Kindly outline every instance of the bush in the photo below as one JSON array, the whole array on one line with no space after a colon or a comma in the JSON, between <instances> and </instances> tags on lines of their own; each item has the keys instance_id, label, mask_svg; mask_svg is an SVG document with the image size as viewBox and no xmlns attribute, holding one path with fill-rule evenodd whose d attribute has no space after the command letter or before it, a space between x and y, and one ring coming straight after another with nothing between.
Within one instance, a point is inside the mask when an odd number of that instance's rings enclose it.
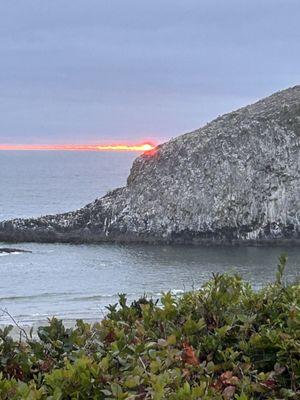
<instances>
[{"instance_id":1,"label":"bush","mask_svg":"<svg viewBox=\"0 0 300 400\"><path fill-rule=\"evenodd\" d=\"M256 292L237 275L215 275L200 290L186 293L179 298L169 293L163 295L160 304L144 297L128 306L125 294L119 295L119 303L108 307L107 317L92 326L79 320L74 328L66 329L61 321L54 318L49 321L49 325L38 329L38 340L30 337L22 341L14 340L9 336L12 326L0 330L0 400L32 399L137 399L173 400L208 399L300 399L300 284L285 285L282 280L286 258L281 257L275 282Z\"/></svg>"}]
</instances>

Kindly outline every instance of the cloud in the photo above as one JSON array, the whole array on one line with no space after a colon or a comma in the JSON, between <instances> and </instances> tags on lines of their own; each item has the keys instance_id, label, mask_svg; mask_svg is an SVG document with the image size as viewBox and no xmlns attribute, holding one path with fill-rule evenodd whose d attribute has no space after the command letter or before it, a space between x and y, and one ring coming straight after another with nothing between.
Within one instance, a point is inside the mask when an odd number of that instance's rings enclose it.
<instances>
[{"instance_id":1,"label":"cloud","mask_svg":"<svg viewBox=\"0 0 300 400\"><path fill-rule=\"evenodd\" d=\"M145 2L138 0L42 0L27 0L23 2L12 0L0 4L1 23L0 28L0 141L48 143L70 141L75 143L105 140L110 137L121 139L142 138L146 135L161 140L198 127L213 117L285 87L299 83L300 39L299 17L300 3L296 0L243 0L189 0L185 1L169 0Z\"/></svg>"}]
</instances>

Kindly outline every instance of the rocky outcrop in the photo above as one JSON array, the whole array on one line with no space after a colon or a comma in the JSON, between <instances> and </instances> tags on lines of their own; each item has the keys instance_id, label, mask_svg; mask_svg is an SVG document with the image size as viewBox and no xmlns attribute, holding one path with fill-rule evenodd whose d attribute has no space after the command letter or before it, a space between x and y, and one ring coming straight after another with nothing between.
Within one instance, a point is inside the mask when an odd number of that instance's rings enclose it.
<instances>
[{"instance_id":1,"label":"rocky outcrop","mask_svg":"<svg viewBox=\"0 0 300 400\"><path fill-rule=\"evenodd\" d=\"M220 117L198 130L178 137L137 158L133 164L126 186L115 190L77 211L34 219L18 219L0 223L0 241L77 242L114 242L209 243L300 243L300 85L277 93L256 103Z\"/></svg>"}]
</instances>

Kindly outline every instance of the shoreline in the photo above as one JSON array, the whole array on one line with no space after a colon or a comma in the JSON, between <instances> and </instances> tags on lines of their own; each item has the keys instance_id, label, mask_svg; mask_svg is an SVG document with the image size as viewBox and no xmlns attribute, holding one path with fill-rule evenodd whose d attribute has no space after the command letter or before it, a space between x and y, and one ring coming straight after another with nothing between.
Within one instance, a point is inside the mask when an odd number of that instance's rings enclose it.
<instances>
[{"instance_id":1,"label":"shoreline","mask_svg":"<svg viewBox=\"0 0 300 400\"><path fill-rule=\"evenodd\" d=\"M142 235L138 238L123 235L116 239L104 239L102 235L86 236L85 237L75 236L71 233L69 238L66 233L65 237L60 236L44 238L42 233L40 237L36 235L33 237L17 234L14 239L11 235L7 236L0 232L0 243L11 245L26 243L55 244L89 245L100 245L104 244L117 245L134 245L177 246L216 247L288 247L300 247L300 238L274 238L252 239L235 239L203 238L202 234L187 239L184 235L175 239L151 237L144 237Z\"/></svg>"}]
</instances>

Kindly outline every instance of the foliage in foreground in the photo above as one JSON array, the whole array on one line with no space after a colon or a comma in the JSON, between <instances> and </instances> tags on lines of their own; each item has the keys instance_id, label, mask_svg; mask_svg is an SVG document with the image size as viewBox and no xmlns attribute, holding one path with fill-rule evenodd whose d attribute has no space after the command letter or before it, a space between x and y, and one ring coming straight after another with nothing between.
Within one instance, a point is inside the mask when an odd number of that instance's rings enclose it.
<instances>
[{"instance_id":1,"label":"foliage in foreground","mask_svg":"<svg viewBox=\"0 0 300 400\"><path fill-rule=\"evenodd\" d=\"M200 290L188 293L179 298L167 293L162 297L162 306L144 297L128 306L125 295L120 295L119 304L110 307L106 318L93 326L78 320L75 328L66 330L61 321L53 318L47 327L41 327L38 331L39 340L28 338L24 341L15 341L9 336L10 326L0 332L0 400L28 399L156 399L182 400L199 399L300 399L300 284L284 285L281 279L286 259L282 256L275 283L256 292L238 276L216 275Z\"/></svg>"}]
</instances>

